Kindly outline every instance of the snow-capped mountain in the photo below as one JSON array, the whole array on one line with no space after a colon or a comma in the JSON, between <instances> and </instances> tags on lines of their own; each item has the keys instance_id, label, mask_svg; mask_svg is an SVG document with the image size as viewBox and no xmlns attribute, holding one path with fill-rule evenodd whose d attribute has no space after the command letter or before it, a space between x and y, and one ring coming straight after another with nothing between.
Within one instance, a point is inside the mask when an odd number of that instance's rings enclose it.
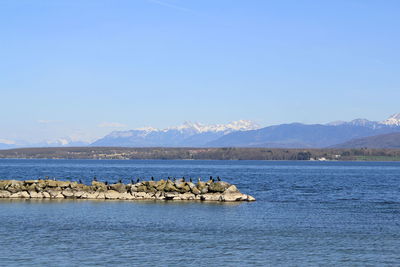
<instances>
[{"instance_id":1,"label":"snow-capped mountain","mask_svg":"<svg viewBox=\"0 0 400 267\"><path fill-rule=\"evenodd\" d=\"M115 131L92 143L80 142L81 138L76 136L58 138L37 143L32 143L16 140L0 139L0 149L4 149L20 147L54 147L77 146L105 146L128 147L262 147L303 148L314 148L333 147L351 140L380 135L386 138L387 134L400 132L400 112L381 122L364 119L357 119L350 121L338 121L326 124L312 124L312 125L297 123L275 125L261 128L252 121L240 120L225 124L205 124L185 121L182 125L160 129L152 127L146 127L125 131Z\"/></svg>"},{"instance_id":2,"label":"snow-capped mountain","mask_svg":"<svg viewBox=\"0 0 400 267\"><path fill-rule=\"evenodd\" d=\"M354 126L358 126L372 128L378 128L380 127L380 123L375 121L371 121L367 119L366 119L358 118L360 119L355 119L351 121L345 122L347 121L336 121L325 124L331 126L349 125Z\"/></svg>"},{"instance_id":3,"label":"snow-capped mountain","mask_svg":"<svg viewBox=\"0 0 400 267\"><path fill-rule=\"evenodd\" d=\"M366 127L375 129L390 126L400 126L400 113L398 113L391 116L387 119L379 122L377 121L371 121L367 119L356 119L348 122L344 121L337 121L331 122L325 125L335 126L344 125L349 125Z\"/></svg>"},{"instance_id":4,"label":"snow-capped mountain","mask_svg":"<svg viewBox=\"0 0 400 267\"><path fill-rule=\"evenodd\" d=\"M254 122L246 120L240 120L225 124L216 124L208 125L200 123L186 122L182 125L160 129L149 127L139 128L127 131L116 131L92 143L93 146L142 146L146 147L153 146L203 146L209 142L215 140L224 135L238 131L245 131L259 129L260 127Z\"/></svg>"},{"instance_id":5,"label":"snow-capped mountain","mask_svg":"<svg viewBox=\"0 0 400 267\"><path fill-rule=\"evenodd\" d=\"M181 126L172 127L161 130L161 131L166 132L172 130L186 131L195 133L216 132L220 132L229 133L235 131L244 131L257 129L260 127L253 122L248 120L240 120L236 121L226 124L222 124L206 125L199 123L185 122Z\"/></svg>"},{"instance_id":6,"label":"snow-capped mountain","mask_svg":"<svg viewBox=\"0 0 400 267\"><path fill-rule=\"evenodd\" d=\"M395 114L391 116L387 119L379 123L386 125L393 126L400 126L400 113L396 113L398 114Z\"/></svg>"}]
</instances>

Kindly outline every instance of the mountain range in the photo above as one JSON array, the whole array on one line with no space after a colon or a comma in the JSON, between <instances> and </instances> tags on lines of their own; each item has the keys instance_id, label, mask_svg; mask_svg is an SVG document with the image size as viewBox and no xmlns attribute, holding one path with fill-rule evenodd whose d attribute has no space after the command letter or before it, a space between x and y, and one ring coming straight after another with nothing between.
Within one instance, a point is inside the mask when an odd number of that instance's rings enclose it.
<instances>
[{"instance_id":1,"label":"mountain range","mask_svg":"<svg viewBox=\"0 0 400 267\"><path fill-rule=\"evenodd\" d=\"M253 122L246 120L241 120L225 124L206 125L199 123L186 122L182 125L163 129L159 129L150 127L143 128L127 131L116 131L98 140L91 144L93 146L116 146L139 147L155 147L159 146L164 147L201 147L205 146L209 143L231 133L236 132L255 130L261 128Z\"/></svg>"},{"instance_id":2,"label":"mountain range","mask_svg":"<svg viewBox=\"0 0 400 267\"><path fill-rule=\"evenodd\" d=\"M262 128L250 121L243 120L223 125L205 125L197 123L186 123L180 126L163 129L149 128L145 128L126 131L120 131L114 132L102 138L91 144L93 146L117 146L140 147L255 147L288 148L317 148L334 147L339 144L355 139L372 136L386 134L394 132L400 132L400 113L391 116L387 119L380 122L363 119L356 119L348 122L338 121L325 124L306 124L296 123L275 125Z\"/></svg>"},{"instance_id":3,"label":"mountain range","mask_svg":"<svg viewBox=\"0 0 400 267\"><path fill-rule=\"evenodd\" d=\"M387 119L379 122L365 119L357 119L350 121L337 121L324 124L306 124L296 123L284 124L262 127L251 121L241 120L225 124L206 125L199 123L186 122L179 126L160 129L149 127L141 128L125 131L114 131L90 144L75 142L71 142L66 139L60 139L59 141L35 146L103 146L126 147L259 147L282 148L311 148L360 147L391 148L400 147L398 140L392 133L400 133L400 113L391 116ZM0 142L0 149L13 148L14 144Z\"/></svg>"},{"instance_id":4,"label":"mountain range","mask_svg":"<svg viewBox=\"0 0 400 267\"><path fill-rule=\"evenodd\" d=\"M341 144L336 145L335 148L375 148L400 149L400 132L393 132L395 133L384 134L380 135L372 136L356 139L351 140Z\"/></svg>"}]
</instances>

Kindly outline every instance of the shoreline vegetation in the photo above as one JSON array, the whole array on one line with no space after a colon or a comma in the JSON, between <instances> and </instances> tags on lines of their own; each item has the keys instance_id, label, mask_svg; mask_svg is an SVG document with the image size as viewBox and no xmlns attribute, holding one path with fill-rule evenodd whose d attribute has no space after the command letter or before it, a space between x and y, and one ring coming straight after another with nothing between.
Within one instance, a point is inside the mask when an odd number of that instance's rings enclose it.
<instances>
[{"instance_id":1,"label":"shoreline vegetation","mask_svg":"<svg viewBox=\"0 0 400 267\"><path fill-rule=\"evenodd\" d=\"M338 149L294 149L272 148L239 148L235 147L227 148L142 148L116 147L52 147L50 148L24 148L0 150L0 159L123 159L127 160L132 159L154 159L177 160L298 160L331 161L400 161L400 149L380 149L360 148Z\"/></svg>"}]
</instances>

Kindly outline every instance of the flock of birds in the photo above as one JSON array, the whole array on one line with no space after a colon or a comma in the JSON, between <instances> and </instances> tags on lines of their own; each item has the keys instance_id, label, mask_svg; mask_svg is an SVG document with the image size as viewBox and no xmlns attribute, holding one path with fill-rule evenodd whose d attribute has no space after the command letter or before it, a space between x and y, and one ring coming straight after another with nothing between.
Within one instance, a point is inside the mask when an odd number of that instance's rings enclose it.
<instances>
[{"instance_id":1,"label":"flock of birds","mask_svg":"<svg viewBox=\"0 0 400 267\"><path fill-rule=\"evenodd\" d=\"M141 180L141 178L137 178L135 183L133 179L130 179L130 183L132 184L139 183ZM177 178L173 177L168 177L167 180L173 180L174 182L177 181ZM215 182L215 180L212 175L209 178L210 181ZM184 177L183 177L179 179L183 182L186 182L186 178ZM93 181L98 181L97 177L95 175L92 180ZM80 178L78 181L79 184L84 184L84 183ZM222 181L220 177L218 176L216 177L217 181ZM150 179L151 181L155 181L155 177L154 179L153 175ZM193 182L193 178L189 178L188 182ZM123 183L122 179L119 179L117 183ZM50 179L49 176L45 176L45 179L48 180ZM109 184L107 180L103 182L107 185ZM199 183L201 181L201 177L199 177L198 180ZM54 178L53 176L52 180L56 180L55 176ZM144 178L143 181L145 181Z\"/></svg>"}]
</instances>

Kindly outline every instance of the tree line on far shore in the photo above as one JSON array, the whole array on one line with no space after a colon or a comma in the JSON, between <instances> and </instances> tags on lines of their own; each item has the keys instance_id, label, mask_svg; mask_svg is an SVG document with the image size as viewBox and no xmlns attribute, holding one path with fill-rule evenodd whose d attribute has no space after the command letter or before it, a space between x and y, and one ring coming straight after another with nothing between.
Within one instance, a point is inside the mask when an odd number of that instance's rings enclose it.
<instances>
[{"instance_id":1,"label":"tree line on far shore","mask_svg":"<svg viewBox=\"0 0 400 267\"><path fill-rule=\"evenodd\" d=\"M292 149L270 148L137 148L115 147L57 147L55 148L26 148L18 149L0 150L0 158L35 158L42 159L46 158L51 159L173 159L196 160L342 160L346 161L357 160L400 160L400 149L375 149L365 148L343 149Z\"/></svg>"}]
</instances>

